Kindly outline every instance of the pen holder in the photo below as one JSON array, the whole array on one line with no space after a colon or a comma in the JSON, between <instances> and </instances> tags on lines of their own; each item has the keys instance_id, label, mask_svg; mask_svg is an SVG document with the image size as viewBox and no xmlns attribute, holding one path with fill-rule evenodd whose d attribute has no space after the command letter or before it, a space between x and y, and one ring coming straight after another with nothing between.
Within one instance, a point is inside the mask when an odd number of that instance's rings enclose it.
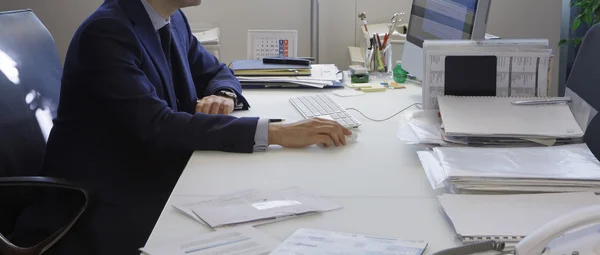
<instances>
[{"instance_id":1,"label":"pen holder","mask_svg":"<svg viewBox=\"0 0 600 255\"><path fill-rule=\"evenodd\" d=\"M367 65L370 72L375 74L390 75L392 74L394 68L394 64L392 62L392 58L393 54L391 44L388 44L388 46L382 50L368 50L367 53L368 58L367 61L368 65Z\"/></svg>"}]
</instances>

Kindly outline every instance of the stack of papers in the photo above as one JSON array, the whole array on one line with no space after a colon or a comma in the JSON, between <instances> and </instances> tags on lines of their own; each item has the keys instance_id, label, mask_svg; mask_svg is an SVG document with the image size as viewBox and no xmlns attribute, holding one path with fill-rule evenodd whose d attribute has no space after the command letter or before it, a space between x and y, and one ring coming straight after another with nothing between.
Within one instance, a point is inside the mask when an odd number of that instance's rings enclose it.
<instances>
[{"instance_id":1,"label":"stack of papers","mask_svg":"<svg viewBox=\"0 0 600 255\"><path fill-rule=\"evenodd\" d=\"M166 242L144 247L140 249L144 254L151 255L184 255L188 254L203 255L213 255L217 254L224 255L237 255L241 254L248 255L263 255L268 254L276 248L281 242L251 227L246 226L213 232L207 234L174 240L170 240Z\"/></svg>"},{"instance_id":2,"label":"stack of papers","mask_svg":"<svg viewBox=\"0 0 600 255\"><path fill-rule=\"evenodd\" d=\"M591 192L575 193L531 194L507 195L463 195L447 194L438 197L444 213L461 241L465 243L489 240L501 241L514 244L522 239L551 220L575 210L589 206L596 205L600 202L600 198Z\"/></svg>"},{"instance_id":3,"label":"stack of papers","mask_svg":"<svg viewBox=\"0 0 600 255\"><path fill-rule=\"evenodd\" d=\"M277 64L267 64L263 63L263 60L257 59L252 60L236 60L231 63L231 68L236 76L309 76L311 73L311 66L299 65Z\"/></svg>"},{"instance_id":4,"label":"stack of papers","mask_svg":"<svg viewBox=\"0 0 600 255\"><path fill-rule=\"evenodd\" d=\"M244 88L260 88L281 87L286 88L290 87L297 88L305 87L312 88L323 88L327 87L336 88L343 88L343 75L335 65L331 64L314 64L316 65L311 65L307 72L301 74L307 74L305 75L296 75L295 73L296 69L294 69L289 65L283 65L283 67L292 68L283 70L263 71L260 74L254 71L248 72L240 70L235 72L236 76Z\"/></svg>"},{"instance_id":5,"label":"stack of papers","mask_svg":"<svg viewBox=\"0 0 600 255\"><path fill-rule=\"evenodd\" d=\"M444 141L468 145L526 145L534 143L549 145L575 143L580 143L584 133L575 118L568 104L563 103L531 105L517 105L513 102L527 100L539 100L530 98L498 97L475 97L441 96L438 99L441 118L441 131Z\"/></svg>"},{"instance_id":6,"label":"stack of papers","mask_svg":"<svg viewBox=\"0 0 600 255\"><path fill-rule=\"evenodd\" d=\"M215 199L189 205L174 206L178 209L190 217L211 227L216 229L230 227L240 225L250 225L254 226L283 220L304 215L331 211L342 208L341 207L329 201L317 196L312 195L297 187L292 187L279 190L247 190L222 196Z\"/></svg>"},{"instance_id":7,"label":"stack of papers","mask_svg":"<svg viewBox=\"0 0 600 255\"><path fill-rule=\"evenodd\" d=\"M433 189L444 189L452 193L477 193L482 194L564 192L574 192L587 191L600 192L600 163L585 144L568 145L545 147L492 148L455 147L443 147L435 148L431 151L419 151L418 155L425 170Z\"/></svg>"},{"instance_id":8,"label":"stack of papers","mask_svg":"<svg viewBox=\"0 0 600 255\"><path fill-rule=\"evenodd\" d=\"M421 255L428 244L422 241L413 241L390 238L377 237L310 229L299 229L289 237L275 250L269 255L287 255L291 254L298 255L322 255L333 254L356 255L370 255L379 254L384 255L388 254L399 255Z\"/></svg>"}]
</instances>

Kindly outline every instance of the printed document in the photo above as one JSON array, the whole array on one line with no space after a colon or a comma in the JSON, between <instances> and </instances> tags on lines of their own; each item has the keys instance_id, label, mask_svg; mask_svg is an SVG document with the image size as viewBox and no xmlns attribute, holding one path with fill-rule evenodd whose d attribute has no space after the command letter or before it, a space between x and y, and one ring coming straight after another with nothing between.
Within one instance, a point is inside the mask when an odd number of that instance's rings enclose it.
<instances>
[{"instance_id":1,"label":"printed document","mask_svg":"<svg viewBox=\"0 0 600 255\"><path fill-rule=\"evenodd\" d=\"M199 217L193 212L193 208L197 206L201 206L204 204L211 203L211 201L199 201L201 202L188 203L186 204L172 205L173 207L185 215L205 226L210 227ZM294 216L284 217L278 217L280 218L262 220L250 222L244 224L240 224L233 226L220 226L212 229L218 229L235 227L244 226L252 226L254 227L271 223L286 220L290 218L299 217L295 215Z\"/></svg>"},{"instance_id":2,"label":"printed document","mask_svg":"<svg viewBox=\"0 0 600 255\"><path fill-rule=\"evenodd\" d=\"M497 57L496 97L546 97L548 93L549 73L551 68L552 52L547 45L536 40L492 40L486 43L467 41L436 40L425 42L423 47L424 55L424 69L422 101L424 109L438 109L437 97L445 94L445 60L447 56L478 56L489 55Z\"/></svg>"},{"instance_id":3,"label":"printed document","mask_svg":"<svg viewBox=\"0 0 600 255\"><path fill-rule=\"evenodd\" d=\"M297 187L293 187L274 191L268 190L248 190L224 196L211 200L193 207L192 210L199 218L213 228L252 222L257 221L278 219L301 215L331 211L341 208L341 207L323 198L310 194L303 190Z\"/></svg>"},{"instance_id":4,"label":"printed document","mask_svg":"<svg viewBox=\"0 0 600 255\"><path fill-rule=\"evenodd\" d=\"M333 254L354 255L421 255L428 244L422 241L414 241L391 238L375 237L363 235L308 229L299 229L289 237L269 255L287 255L291 254L298 255L329 255Z\"/></svg>"},{"instance_id":5,"label":"printed document","mask_svg":"<svg viewBox=\"0 0 600 255\"><path fill-rule=\"evenodd\" d=\"M217 254L224 255L263 255L267 254L277 247L280 242L273 238L251 227L246 226L213 232L207 234L181 239L168 241L160 244L148 246L140 249L144 254L153 255L213 255Z\"/></svg>"}]
</instances>

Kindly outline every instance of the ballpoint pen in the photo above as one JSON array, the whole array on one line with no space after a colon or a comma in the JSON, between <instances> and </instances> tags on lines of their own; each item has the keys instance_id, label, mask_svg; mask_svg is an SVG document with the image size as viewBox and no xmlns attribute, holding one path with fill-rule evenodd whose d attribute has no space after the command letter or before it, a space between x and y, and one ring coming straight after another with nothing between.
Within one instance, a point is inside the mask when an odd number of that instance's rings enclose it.
<instances>
[{"instance_id":1,"label":"ballpoint pen","mask_svg":"<svg viewBox=\"0 0 600 255\"><path fill-rule=\"evenodd\" d=\"M555 104L568 103L572 101L569 97L565 97L563 98L555 98L541 99L525 100L513 101L512 104L515 105L536 105L551 104Z\"/></svg>"}]
</instances>

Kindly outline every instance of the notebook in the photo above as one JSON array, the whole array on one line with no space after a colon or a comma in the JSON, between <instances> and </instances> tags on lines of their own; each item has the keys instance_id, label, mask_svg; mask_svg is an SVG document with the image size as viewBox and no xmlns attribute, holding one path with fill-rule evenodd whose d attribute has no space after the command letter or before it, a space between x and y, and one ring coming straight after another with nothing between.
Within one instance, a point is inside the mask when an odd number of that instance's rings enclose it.
<instances>
[{"instance_id":1,"label":"notebook","mask_svg":"<svg viewBox=\"0 0 600 255\"><path fill-rule=\"evenodd\" d=\"M537 229L553 219L577 209L598 204L600 200L593 192L579 192L577 193L524 194L516 195L465 195L447 194L437 197L443 210L459 238L466 243L476 241L493 240L511 243L518 242Z\"/></svg>"},{"instance_id":2,"label":"notebook","mask_svg":"<svg viewBox=\"0 0 600 255\"><path fill-rule=\"evenodd\" d=\"M262 60L258 59L253 60L236 60L232 62L231 68L236 76L307 76L311 75L311 68L303 65L272 64L264 64Z\"/></svg>"},{"instance_id":3,"label":"notebook","mask_svg":"<svg viewBox=\"0 0 600 255\"><path fill-rule=\"evenodd\" d=\"M447 135L456 136L515 137L526 138L530 137L545 138L555 137L560 138L578 138L583 136L583 132L570 109L568 104L521 105L513 105L512 101L524 100L532 98L506 97L475 97L439 96L438 101L444 129Z\"/></svg>"}]
</instances>

